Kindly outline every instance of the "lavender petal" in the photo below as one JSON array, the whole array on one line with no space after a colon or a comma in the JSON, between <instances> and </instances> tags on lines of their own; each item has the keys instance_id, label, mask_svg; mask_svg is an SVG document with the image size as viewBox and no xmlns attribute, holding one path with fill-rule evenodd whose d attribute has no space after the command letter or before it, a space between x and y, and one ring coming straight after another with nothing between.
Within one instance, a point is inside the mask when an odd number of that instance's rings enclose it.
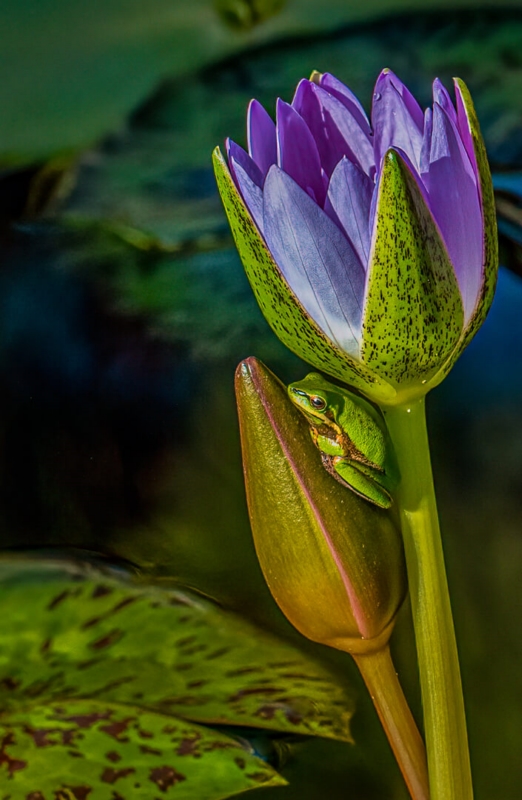
<instances>
[{"instance_id":1,"label":"lavender petal","mask_svg":"<svg viewBox=\"0 0 522 800\"><path fill-rule=\"evenodd\" d=\"M260 169L257 165L244 149L238 145L232 140L227 137L226 146L227 157L229 161L240 165L243 170L249 177L252 182L262 189L264 177ZM234 169L232 166L231 171L234 178Z\"/></svg>"},{"instance_id":2,"label":"lavender petal","mask_svg":"<svg viewBox=\"0 0 522 800\"><path fill-rule=\"evenodd\" d=\"M433 83L433 99L434 103L438 103L446 112L455 124L457 121L457 115L449 94L446 88L442 83L439 78L436 78Z\"/></svg>"},{"instance_id":3,"label":"lavender petal","mask_svg":"<svg viewBox=\"0 0 522 800\"><path fill-rule=\"evenodd\" d=\"M325 73L321 76L319 86L341 102L350 112L359 124L362 130L370 136L371 130L369 121L363 106L353 92L339 80L329 73Z\"/></svg>"},{"instance_id":4,"label":"lavender petal","mask_svg":"<svg viewBox=\"0 0 522 800\"><path fill-rule=\"evenodd\" d=\"M344 157L335 170L330 181L325 207L325 212L332 218L334 222L339 223L358 256L365 269L368 262L370 242L370 231L369 226L370 208L374 186L373 182L353 164Z\"/></svg>"},{"instance_id":5,"label":"lavender petal","mask_svg":"<svg viewBox=\"0 0 522 800\"><path fill-rule=\"evenodd\" d=\"M364 162L362 168L368 172L373 165L373 148L368 135L362 132L358 123L344 106L335 98L310 81L302 80L298 86L291 105L305 121L315 141L323 168L327 176L331 176L337 164L345 156L355 163Z\"/></svg>"},{"instance_id":6,"label":"lavender petal","mask_svg":"<svg viewBox=\"0 0 522 800\"><path fill-rule=\"evenodd\" d=\"M276 112L277 124L278 164L281 169L293 178L296 183L303 189L322 207L324 203L326 192L325 184L321 172L321 164L318 150L313 137L306 123L293 107L278 98Z\"/></svg>"},{"instance_id":7,"label":"lavender petal","mask_svg":"<svg viewBox=\"0 0 522 800\"><path fill-rule=\"evenodd\" d=\"M459 84L454 80L454 86L456 99L457 115L457 127L463 144L470 160L475 176L477 184L480 184L479 172L476 157L472 134L469 125Z\"/></svg>"},{"instance_id":8,"label":"lavender petal","mask_svg":"<svg viewBox=\"0 0 522 800\"><path fill-rule=\"evenodd\" d=\"M463 301L466 323L471 316L480 293L483 277L483 224L479 193L473 169L455 124L450 117L439 105L435 103L433 113L433 129L431 145L429 174L424 178L428 189L430 208L439 226L455 270Z\"/></svg>"},{"instance_id":9,"label":"lavender petal","mask_svg":"<svg viewBox=\"0 0 522 800\"><path fill-rule=\"evenodd\" d=\"M272 167L267 175L264 191L264 226L266 242L288 283L307 311L329 338L345 351L358 356L361 331L362 303L365 278L364 270L351 246L340 230L297 183L280 169Z\"/></svg>"},{"instance_id":10,"label":"lavender petal","mask_svg":"<svg viewBox=\"0 0 522 800\"><path fill-rule=\"evenodd\" d=\"M277 163L276 125L264 108L258 101L254 99L249 104L247 115L247 134L249 154L261 171L264 179L271 165Z\"/></svg>"},{"instance_id":11,"label":"lavender petal","mask_svg":"<svg viewBox=\"0 0 522 800\"><path fill-rule=\"evenodd\" d=\"M406 153L417 169L419 168L420 154L422 146L422 136L424 120L423 114L417 102L401 81L390 70L386 70L381 73L376 83L372 106L372 124L374 132L374 145L376 165L379 171L383 156L391 148L398 148Z\"/></svg>"},{"instance_id":12,"label":"lavender petal","mask_svg":"<svg viewBox=\"0 0 522 800\"><path fill-rule=\"evenodd\" d=\"M424 128L422 144L419 162L419 172L421 176L429 172L431 144L433 121L433 113L431 108L427 108L424 117Z\"/></svg>"},{"instance_id":13,"label":"lavender petal","mask_svg":"<svg viewBox=\"0 0 522 800\"><path fill-rule=\"evenodd\" d=\"M350 161L358 165L368 176L371 172L374 164L373 142L368 131L362 128L358 120L344 104L334 96L316 84L310 84L312 93L317 97L321 111L326 136L326 140L337 146L335 166L343 155L348 157Z\"/></svg>"}]
</instances>

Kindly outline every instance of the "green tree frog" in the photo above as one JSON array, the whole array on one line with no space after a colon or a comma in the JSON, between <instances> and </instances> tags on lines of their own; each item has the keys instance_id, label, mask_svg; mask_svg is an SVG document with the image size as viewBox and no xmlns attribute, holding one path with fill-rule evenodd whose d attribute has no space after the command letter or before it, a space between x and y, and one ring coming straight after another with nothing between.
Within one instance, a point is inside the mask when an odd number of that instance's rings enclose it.
<instances>
[{"instance_id":1,"label":"green tree frog","mask_svg":"<svg viewBox=\"0 0 522 800\"><path fill-rule=\"evenodd\" d=\"M288 392L290 399L303 414L311 426L310 431L314 443L320 451L323 465L339 482L367 500L382 508L388 508L393 504L392 495L400 479L394 449L382 414L365 399L331 383L318 373L310 373L302 380L289 385Z\"/></svg>"}]
</instances>

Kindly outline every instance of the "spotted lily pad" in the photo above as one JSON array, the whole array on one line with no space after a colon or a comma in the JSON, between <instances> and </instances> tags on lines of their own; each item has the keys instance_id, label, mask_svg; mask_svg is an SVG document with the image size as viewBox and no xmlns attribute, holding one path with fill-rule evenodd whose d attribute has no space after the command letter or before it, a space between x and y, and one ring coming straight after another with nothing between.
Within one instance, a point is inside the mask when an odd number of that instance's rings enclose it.
<instances>
[{"instance_id":1,"label":"spotted lily pad","mask_svg":"<svg viewBox=\"0 0 522 800\"><path fill-rule=\"evenodd\" d=\"M284 785L286 781L260 759L245 751L238 742L223 734L189 722L127 706L104 702L75 700L52 704L32 706L0 717L0 794L14 800L138 800L150 800L171 794L179 800L216 800L256 787Z\"/></svg>"},{"instance_id":2,"label":"spotted lily pad","mask_svg":"<svg viewBox=\"0 0 522 800\"><path fill-rule=\"evenodd\" d=\"M354 707L349 693L326 668L295 648L201 598L182 591L161 589L96 573L85 574L63 564L10 562L0 566L0 707L8 714L29 706L83 699L122 704L199 723L253 727L288 733L351 740L348 723Z\"/></svg>"}]
</instances>

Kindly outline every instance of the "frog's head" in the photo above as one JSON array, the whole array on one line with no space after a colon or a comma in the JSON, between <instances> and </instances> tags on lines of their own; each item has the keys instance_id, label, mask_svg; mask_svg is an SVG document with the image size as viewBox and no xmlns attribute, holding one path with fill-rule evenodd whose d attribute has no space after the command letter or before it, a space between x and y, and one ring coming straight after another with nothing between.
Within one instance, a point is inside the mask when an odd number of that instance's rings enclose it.
<instances>
[{"instance_id":1,"label":"frog's head","mask_svg":"<svg viewBox=\"0 0 522 800\"><path fill-rule=\"evenodd\" d=\"M329 382L318 373L310 373L303 380L295 382L289 385L288 390L289 397L296 406L307 418L312 423L322 422L328 423L335 419L339 396L335 386Z\"/></svg>"}]
</instances>

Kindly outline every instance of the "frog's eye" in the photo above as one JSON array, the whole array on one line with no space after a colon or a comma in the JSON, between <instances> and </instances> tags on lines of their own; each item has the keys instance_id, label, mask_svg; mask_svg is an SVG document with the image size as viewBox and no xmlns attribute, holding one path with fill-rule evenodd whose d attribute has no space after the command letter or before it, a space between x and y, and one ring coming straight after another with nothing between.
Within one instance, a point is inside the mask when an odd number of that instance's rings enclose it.
<instances>
[{"instance_id":1,"label":"frog's eye","mask_svg":"<svg viewBox=\"0 0 522 800\"><path fill-rule=\"evenodd\" d=\"M326 401L322 398L318 396L310 396L310 401L314 408L318 410L323 410L326 406Z\"/></svg>"}]
</instances>

